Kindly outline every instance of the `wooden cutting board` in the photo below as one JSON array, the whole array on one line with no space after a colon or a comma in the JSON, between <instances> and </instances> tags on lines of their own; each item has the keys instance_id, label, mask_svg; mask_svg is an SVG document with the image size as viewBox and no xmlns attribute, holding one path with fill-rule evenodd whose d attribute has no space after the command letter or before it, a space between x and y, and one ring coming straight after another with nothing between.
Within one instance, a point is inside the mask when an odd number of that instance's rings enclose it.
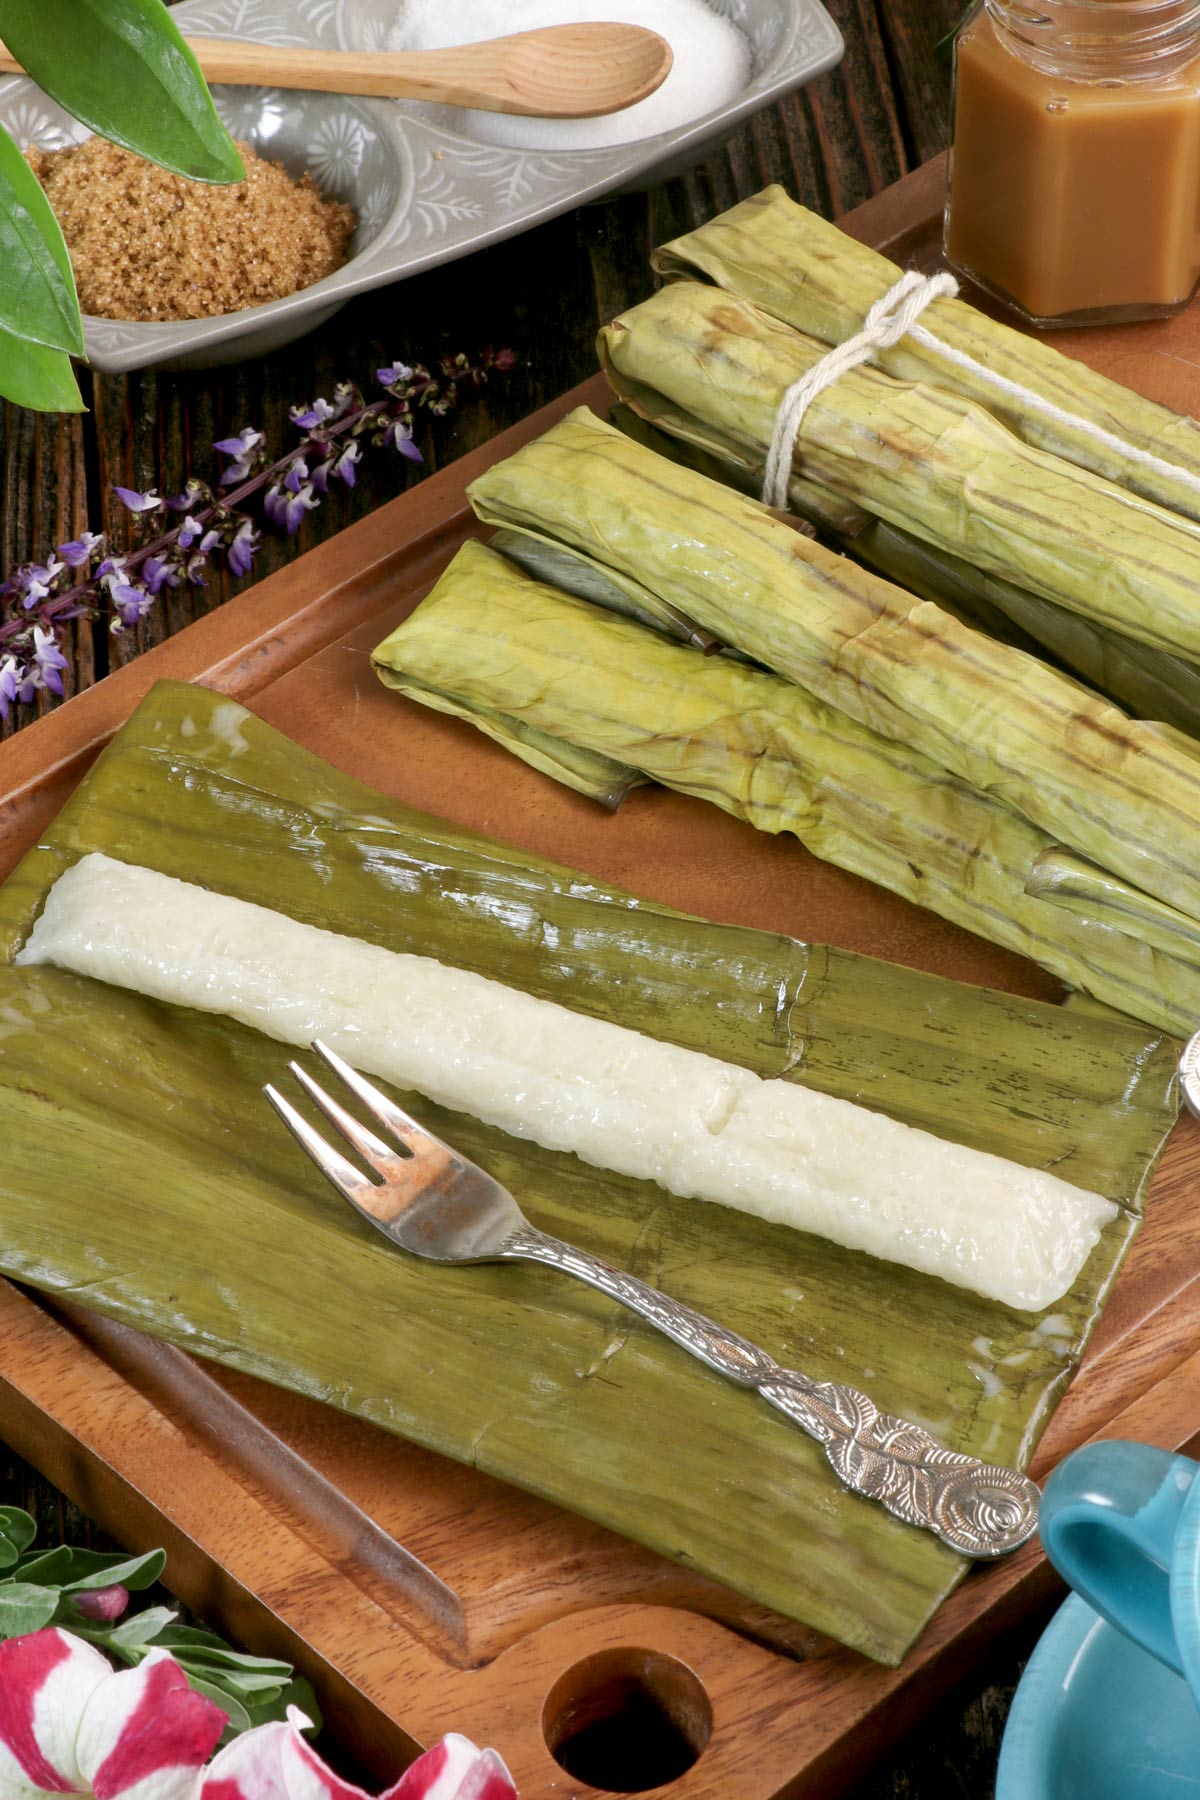
<instances>
[{"instance_id":1,"label":"wooden cutting board","mask_svg":"<svg viewBox=\"0 0 1200 1800\"><path fill-rule=\"evenodd\" d=\"M1045 1602L1055 1583L1036 1548L969 1576L898 1671L884 1670L576 1517L332 1411L228 1372L211 1371L104 1321L60 1310L0 1283L0 1435L131 1548L166 1545L172 1585L186 1603L255 1647L292 1656L318 1685L334 1728L384 1778L413 1746L453 1727L503 1748L527 1800L597 1792L556 1763L552 1750L587 1726L593 1751L638 1759L637 1732L651 1726L689 1769L650 1791L689 1800L836 1794L1000 1635ZM1023 993L1053 998L1054 981L1025 963L693 800L651 789L635 794L615 818L524 768L468 728L387 695L371 674L366 653L415 603L472 526L463 490L474 475L582 402L604 411L607 391L597 379L438 475L26 730L0 750L0 876L9 870L153 681L164 675L216 685L340 768L411 803L695 913L812 938ZM1126 1435L1186 1448L1200 1410L1200 1225L1190 1219L1200 1164L1200 1132L1185 1122L1172 1137L1150 1197L1147 1220L1082 1371L1041 1444L1035 1475L1089 1435ZM1200 312L1167 323L1062 336L1063 347L1169 405L1200 411ZM935 255L944 173L933 163L843 222L901 262Z\"/></svg>"}]
</instances>

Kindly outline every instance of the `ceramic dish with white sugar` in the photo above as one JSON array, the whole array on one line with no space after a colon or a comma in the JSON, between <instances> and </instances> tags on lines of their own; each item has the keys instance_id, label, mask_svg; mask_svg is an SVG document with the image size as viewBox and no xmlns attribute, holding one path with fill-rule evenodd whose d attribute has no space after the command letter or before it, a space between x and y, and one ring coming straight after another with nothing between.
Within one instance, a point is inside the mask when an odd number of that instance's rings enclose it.
<instances>
[{"instance_id":1,"label":"ceramic dish with white sugar","mask_svg":"<svg viewBox=\"0 0 1200 1800\"><path fill-rule=\"evenodd\" d=\"M216 88L217 105L234 134L298 175L308 168L325 192L354 206L360 223L349 260L336 273L287 297L246 311L196 320L144 323L89 318L85 322L88 356L94 368L115 373L162 363L212 365L270 351L315 328L354 295L469 253L588 200L617 189L648 186L678 174L705 156L745 118L833 66L842 54L841 38L819 0L708 0L749 41L750 79L735 99L699 118L641 140L589 149L498 147L473 133L471 116L432 106L265 89ZM174 14L187 33L332 49L383 49L396 18L399 0L184 0ZM20 143L59 149L86 134L26 77L0 81L0 121Z\"/></svg>"}]
</instances>

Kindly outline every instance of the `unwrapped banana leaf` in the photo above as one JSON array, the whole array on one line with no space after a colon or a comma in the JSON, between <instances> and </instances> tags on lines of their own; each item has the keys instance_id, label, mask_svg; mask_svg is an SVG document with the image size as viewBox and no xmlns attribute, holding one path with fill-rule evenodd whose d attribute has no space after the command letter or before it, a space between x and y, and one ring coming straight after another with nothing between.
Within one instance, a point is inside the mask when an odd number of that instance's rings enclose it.
<instances>
[{"instance_id":1,"label":"unwrapped banana leaf","mask_svg":"<svg viewBox=\"0 0 1200 1800\"><path fill-rule=\"evenodd\" d=\"M1045 337L1024 333L986 316L963 300L941 297L928 308L921 322L926 333L910 334L872 357L877 366L899 379L932 383L985 406L1027 441L1191 517L1200 517L1200 427L1195 419L1155 403L1057 351ZM888 259L794 202L780 186L772 186L653 253L653 267L668 277L702 278L752 301L770 315L832 347L859 332L867 312L898 280L902 271ZM1101 440L1075 420L1086 422L1172 465L1175 471L1156 469ZM1000 388L994 376L1028 390L1050 406L1034 404ZM953 353L970 357L994 378L963 365Z\"/></svg>"},{"instance_id":2,"label":"unwrapped banana leaf","mask_svg":"<svg viewBox=\"0 0 1200 1800\"><path fill-rule=\"evenodd\" d=\"M974 564L1144 642L1200 660L1200 526L1021 440L982 407L930 384L901 381L865 365L848 371L811 401L795 451L805 475L847 500ZM735 443L756 460L765 459L779 405L787 389L824 355L825 345L772 319L747 301L692 283L678 281L606 326L598 341L605 370L617 395L664 430L688 429L702 446Z\"/></svg>"},{"instance_id":3,"label":"unwrapped banana leaf","mask_svg":"<svg viewBox=\"0 0 1200 1800\"><path fill-rule=\"evenodd\" d=\"M837 1486L818 1448L774 1413L581 1285L532 1267L443 1268L400 1256L343 1204L265 1109L260 1083L280 1075L287 1051L229 1020L172 1009L51 969L10 964L56 874L87 851L99 849L399 950L416 950L773 1075L798 1074L810 1084L1062 1175L1123 1203L1074 1291L1042 1319L722 1208L686 1202L413 1100L419 1115L511 1186L537 1223L643 1275L813 1374L858 1382L880 1403L928 1425L953 1446L1024 1462L1071 1375L1137 1221L1148 1172L1173 1118L1175 1045L1159 1035L765 934L698 921L405 808L343 776L227 700L200 688L160 683L0 895L0 1266L7 1273L225 1362L318 1397L598 1519L876 1657L895 1663L964 1568L946 1548Z\"/></svg>"},{"instance_id":4,"label":"unwrapped banana leaf","mask_svg":"<svg viewBox=\"0 0 1200 1800\"><path fill-rule=\"evenodd\" d=\"M796 471L789 486L789 505L846 553L898 585L945 608L964 623L1031 654L1045 656L1138 719L1161 722L1200 740L1200 667L1026 591L861 510L844 504ZM722 453L690 443L682 431L672 436L620 403L612 409L612 424L650 449L755 496L762 481L745 452L730 444ZM557 583L570 592L581 591L559 572Z\"/></svg>"},{"instance_id":5,"label":"unwrapped banana leaf","mask_svg":"<svg viewBox=\"0 0 1200 1800\"><path fill-rule=\"evenodd\" d=\"M710 658L523 575L491 548L465 544L428 597L372 654L384 683L426 704L429 689L452 694L463 717L502 715L517 732L524 727L627 764L663 784L712 802L768 833L793 832L813 853L1036 961L1122 1011L1186 1036L1200 1020L1200 934L1126 884L1107 876L1098 905L1065 907L1058 887L1052 904L1027 891L1033 870L1046 870L1060 847L1010 807L975 791L924 756L881 736L772 673ZM1149 908L1150 932L1139 933ZM1176 928L1164 944L1164 922Z\"/></svg>"},{"instance_id":6,"label":"unwrapped banana leaf","mask_svg":"<svg viewBox=\"0 0 1200 1800\"><path fill-rule=\"evenodd\" d=\"M1153 896L1200 919L1200 763L1169 737L1132 720L1033 658L961 625L957 620L789 529L758 503L655 455L581 408L541 437L486 472L468 490L476 512L489 523L531 528L644 585L713 633L879 733L922 753L978 790L1004 800L1051 836Z\"/></svg>"}]
</instances>

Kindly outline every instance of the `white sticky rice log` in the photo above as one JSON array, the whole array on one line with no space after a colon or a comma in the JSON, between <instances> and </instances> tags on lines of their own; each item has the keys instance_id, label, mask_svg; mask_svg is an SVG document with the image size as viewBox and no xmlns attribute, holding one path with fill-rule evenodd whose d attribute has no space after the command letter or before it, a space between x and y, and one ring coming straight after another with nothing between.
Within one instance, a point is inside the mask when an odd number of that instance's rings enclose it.
<instances>
[{"instance_id":1,"label":"white sticky rice log","mask_svg":"<svg viewBox=\"0 0 1200 1800\"><path fill-rule=\"evenodd\" d=\"M847 1102L607 1023L423 956L392 952L101 854L89 854L57 881L18 961L53 964L166 1002L228 1016L292 1046L306 1046L319 1036L364 1071L553 1150L572 1152L594 1166L657 1183L678 1196L717 1202L934 1275L1021 1310L1043 1310L1067 1292L1116 1209L1108 1200L1055 1177L940 1138Z\"/></svg>"}]
</instances>

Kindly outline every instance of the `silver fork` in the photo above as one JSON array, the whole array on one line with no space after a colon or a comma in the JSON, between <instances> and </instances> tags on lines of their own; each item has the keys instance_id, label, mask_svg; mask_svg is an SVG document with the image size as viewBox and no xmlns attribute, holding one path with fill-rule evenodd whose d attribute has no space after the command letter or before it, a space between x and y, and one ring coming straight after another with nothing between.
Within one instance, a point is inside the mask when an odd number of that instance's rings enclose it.
<instances>
[{"instance_id":1,"label":"silver fork","mask_svg":"<svg viewBox=\"0 0 1200 1800\"><path fill-rule=\"evenodd\" d=\"M1019 1547L1036 1531L1039 1489L1022 1473L948 1450L920 1426L878 1410L868 1396L844 1384L821 1381L782 1367L757 1346L627 1273L532 1226L506 1188L429 1132L324 1044L312 1045L400 1149L367 1128L294 1061L288 1066L308 1096L370 1169L369 1177L342 1155L269 1083L263 1091L295 1137L344 1198L396 1245L411 1254L446 1263L524 1260L546 1265L576 1277L629 1308L705 1364L740 1386L752 1388L823 1446L830 1464L845 1485L970 1557L996 1557Z\"/></svg>"}]
</instances>

